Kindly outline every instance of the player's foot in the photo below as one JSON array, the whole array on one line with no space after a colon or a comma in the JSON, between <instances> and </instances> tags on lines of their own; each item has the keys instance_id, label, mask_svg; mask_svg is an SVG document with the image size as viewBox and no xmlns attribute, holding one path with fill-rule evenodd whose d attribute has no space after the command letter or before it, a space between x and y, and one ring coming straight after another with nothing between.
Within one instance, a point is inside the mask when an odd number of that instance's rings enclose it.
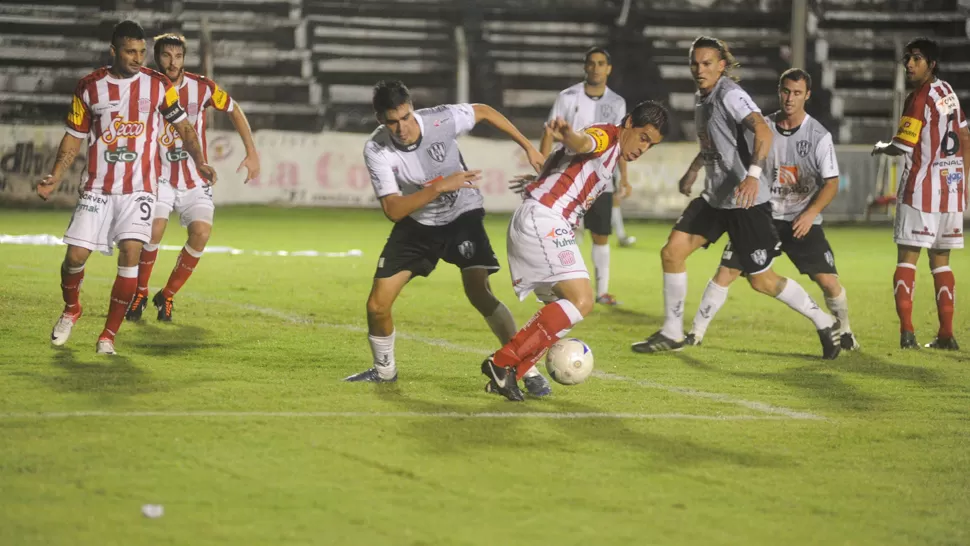
<instances>
[{"instance_id":1,"label":"player's foot","mask_svg":"<svg viewBox=\"0 0 970 546\"><path fill-rule=\"evenodd\" d=\"M597 303L609 306L614 306L618 305L618 302L614 296L608 293L603 293L596 298L596 303Z\"/></svg>"},{"instance_id":2,"label":"player's foot","mask_svg":"<svg viewBox=\"0 0 970 546\"><path fill-rule=\"evenodd\" d=\"M632 351L640 353L653 353L669 351L681 351L685 344L684 340L677 341L667 337L660 330L647 338L646 340L632 344Z\"/></svg>"},{"instance_id":3,"label":"player's foot","mask_svg":"<svg viewBox=\"0 0 970 546\"><path fill-rule=\"evenodd\" d=\"M634 245L637 241L636 237L632 236L625 236L627 237L618 238L618 242L620 247L630 247Z\"/></svg>"},{"instance_id":4,"label":"player's foot","mask_svg":"<svg viewBox=\"0 0 970 546\"><path fill-rule=\"evenodd\" d=\"M684 340L684 345L691 346L702 346L702 338L697 337L693 332L688 333Z\"/></svg>"},{"instance_id":5,"label":"player's foot","mask_svg":"<svg viewBox=\"0 0 970 546\"><path fill-rule=\"evenodd\" d=\"M537 397L543 397L551 394L552 390L548 381L542 374L535 374L537 375L523 377L523 382L527 392L531 395Z\"/></svg>"},{"instance_id":6,"label":"player's foot","mask_svg":"<svg viewBox=\"0 0 970 546\"><path fill-rule=\"evenodd\" d=\"M98 340L96 347L96 353L106 355L116 355L113 340L106 338L102 338Z\"/></svg>"},{"instance_id":7,"label":"player's foot","mask_svg":"<svg viewBox=\"0 0 970 546\"><path fill-rule=\"evenodd\" d=\"M147 306L147 294L136 293L128 308L125 317L126 320L131 321L136 321L141 319L143 311Z\"/></svg>"},{"instance_id":8,"label":"player's foot","mask_svg":"<svg viewBox=\"0 0 970 546\"><path fill-rule=\"evenodd\" d=\"M900 337L900 349L914 349L918 350L920 346L916 339L914 332L906 331L902 331Z\"/></svg>"},{"instance_id":9,"label":"player's foot","mask_svg":"<svg viewBox=\"0 0 970 546\"><path fill-rule=\"evenodd\" d=\"M488 384L486 384L485 391L489 393L497 393L502 395L511 401L523 401L524 397L517 384L514 370L510 368L501 368L494 363L493 358L490 356L483 361L481 368L483 374L490 379Z\"/></svg>"},{"instance_id":10,"label":"player's foot","mask_svg":"<svg viewBox=\"0 0 970 546\"><path fill-rule=\"evenodd\" d=\"M172 321L172 315L174 304L172 298L165 298L160 290L153 298L152 302L158 311L157 320L161 321L170 322Z\"/></svg>"},{"instance_id":11,"label":"player's foot","mask_svg":"<svg viewBox=\"0 0 970 546\"><path fill-rule=\"evenodd\" d=\"M840 331L839 333L840 325L838 321L830 327L818 331L819 338L821 342L823 350L823 359L830 360L835 359L840 353L842 349Z\"/></svg>"},{"instance_id":12,"label":"player's foot","mask_svg":"<svg viewBox=\"0 0 970 546\"><path fill-rule=\"evenodd\" d=\"M366 382L383 383L396 382L398 377L396 371L391 378L382 378L376 368L371 368L362 372L347 377L342 381L351 382Z\"/></svg>"},{"instance_id":13,"label":"player's foot","mask_svg":"<svg viewBox=\"0 0 970 546\"><path fill-rule=\"evenodd\" d=\"M924 346L927 348L956 351L959 350L959 346L954 337L943 338L938 337Z\"/></svg>"},{"instance_id":14,"label":"player's foot","mask_svg":"<svg viewBox=\"0 0 970 546\"><path fill-rule=\"evenodd\" d=\"M852 351L860 350L861 346L852 332L843 332L840 337L840 345L843 350Z\"/></svg>"},{"instance_id":15,"label":"player's foot","mask_svg":"<svg viewBox=\"0 0 970 546\"><path fill-rule=\"evenodd\" d=\"M74 314L64 313L60 316L57 322L54 326L51 335L51 343L55 346L63 346L68 340L74 326L83 312L80 310Z\"/></svg>"}]
</instances>

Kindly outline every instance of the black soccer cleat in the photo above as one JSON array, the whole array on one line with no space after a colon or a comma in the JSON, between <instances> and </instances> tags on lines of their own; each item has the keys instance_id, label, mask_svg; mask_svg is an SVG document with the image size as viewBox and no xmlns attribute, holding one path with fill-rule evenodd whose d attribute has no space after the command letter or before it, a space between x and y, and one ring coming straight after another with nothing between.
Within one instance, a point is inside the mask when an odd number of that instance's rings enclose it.
<instances>
[{"instance_id":1,"label":"black soccer cleat","mask_svg":"<svg viewBox=\"0 0 970 546\"><path fill-rule=\"evenodd\" d=\"M684 341L684 345L689 346L702 346L702 339L698 339L693 332L686 335Z\"/></svg>"},{"instance_id":2,"label":"black soccer cleat","mask_svg":"<svg viewBox=\"0 0 970 546\"><path fill-rule=\"evenodd\" d=\"M634 352L643 353L653 353L669 351L681 351L685 344L685 340L677 341L669 338L658 331L650 336L644 341L633 343L631 347Z\"/></svg>"},{"instance_id":3,"label":"black soccer cleat","mask_svg":"<svg viewBox=\"0 0 970 546\"><path fill-rule=\"evenodd\" d=\"M524 397L517 384L514 370L510 368L501 368L494 363L492 356L490 356L483 361L481 368L482 372L489 380L485 387L485 391L489 393L498 393L505 397L511 401L524 401Z\"/></svg>"},{"instance_id":4,"label":"black soccer cleat","mask_svg":"<svg viewBox=\"0 0 970 546\"><path fill-rule=\"evenodd\" d=\"M937 337L931 342L925 345L926 348L955 351L959 351L959 346L954 337L941 338Z\"/></svg>"},{"instance_id":5,"label":"black soccer cleat","mask_svg":"<svg viewBox=\"0 0 970 546\"><path fill-rule=\"evenodd\" d=\"M838 357L842 349L840 331L839 333L840 325L837 320L833 325L827 328L817 331L821 342L823 351L822 358L828 360L832 360Z\"/></svg>"},{"instance_id":6,"label":"black soccer cleat","mask_svg":"<svg viewBox=\"0 0 970 546\"><path fill-rule=\"evenodd\" d=\"M347 377L342 381L349 382L362 382L387 383L396 382L398 377L396 371L391 378L388 379L382 378L376 368L371 368L362 372Z\"/></svg>"},{"instance_id":7,"label":"black soccer cleat","mask_svg":"<svg viewBox=\"0 0 970 546\"><path fill-rule=\"evenodd\" d=\"M129 305L128 309L126 312L125 319L129 321L137 321L141 319L143 311L147 306L147 295L139 293L136 293Z\"/></svg>"},{"instance_id":8,"label":"black soccer cleat","mask_svg":"<svg viewBox=\"0 0 970 546\"><path fill-rule=\"evenodd\" d=\"M840 337L840 344L842 349L848 351L853 351L860 350L861 346L856 338L852 332L843 332Z\"/></svg>"},{"instance_id":9,"label":"black soccer cleat","mask_svg":"<svg viewBox=\"0 0 970 546\"><path fill-rule=\"evenodd\" d=\"M152 302L158 311L157 320L161 321L170 322L172 321L172 316L174 304L172 298L164 298L161 290L153 298Z\"/></svg>"},{"instance_id":10,"label":"black soccer cleat","mask_svg":"<svg viewBox=\"0 0 970 546\"><path fill-rule=\"evenodd\" d=\"M532 396L539 397L549 396L552 392L551 386L547 379L542 374L535 374L537 375L523 377L523 382L527 392Z\"/></svg>"},{"instance_id":11,"label":"black soccer cleat","mask_svg":"<svg viewBox=\"0 0 970 546\"><path fill-rule=\"evenodd\" d=\"M908 331L902 331L900 335L900 349L912 349L916 350L920 349L920 346L916 339L915 333Z\"/></svg>"}]
</instances>

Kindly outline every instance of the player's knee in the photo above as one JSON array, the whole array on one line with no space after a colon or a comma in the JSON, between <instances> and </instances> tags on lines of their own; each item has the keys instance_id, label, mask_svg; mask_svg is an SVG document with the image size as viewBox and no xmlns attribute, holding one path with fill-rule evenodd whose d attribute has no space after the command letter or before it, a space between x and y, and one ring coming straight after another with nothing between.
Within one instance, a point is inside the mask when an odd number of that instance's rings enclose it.
<instances>
[{"instance_id":1,"label":"player's knee","mask_svg":"<svg viewBox=\"0 0 970 546\"><path fill-rule=\"evenodd\" d=\"M714 278L714 283L722 287L727 287L735 281L740 275L741 271L725 267L719 267Z\"/></svg>"},{"instance_id":2,"label":"player's knee","mask_svg":"<svg viewBox=\"0 0 970 546\"><path fill-rule=\"evenodd\" d=\"M682 254L677 247L677 246L668 241L662 248L660 253L663 264L667 266L679 264L683 261Z\"/></svg>"},{"instance_id":3,"label":"player's knee","mask_svg":"<svg viewBox=\"0 0 970 546\"><path fill-rule=\"evenodd\" d=\"M376 294L371 294L366 303L366 308L368 316L373 317L386 317L390 312L391 306L390 302Z\"/></svg>"},{"instance_id":4,"label":"player's knee","mask_svg":"<svg viewBox=\"0 0 970 546\"><path fill-rule=\"evenodd\" d=\"M756 275L749 275L748 278L749 283L753 289L760 293L772 296L776 296L779 291L778 286L777 275L763 273Z\"/></svg>"},{"instance_id":5,"label":"player's knee","mask_svg":"<svg viewBox=\"0 0 970 546\"><path fill-rule=\"evenodd\" d=\"M842 290L841 284L835 275L827 274L819 274L814 277L815 282L827 297L831 298L838 297Z\"/></svg>"},{"instance_id":6,"label":"player's knee","mask_svg":"<svg viewBox=\"0 0 970 546\"><path fill-rule=\"evenodd\" d=\"M72 268L77 268L83 266L86 262L86 260L90 254L88 250L78 247L70 246L66 253L64 262L67 267Z\"/></svg>"},{"instance_id":7,"label":"player's knee","mask_svg":"<svg viewBox=\"0 0 970 546\"><path fill-rule=\"evenodd\" d=\"M205 222L192 222L189 227L189 243L191 247L198 251L202 251L207 243L211 235L212 225Z\"/></svg>"}]
</instances>

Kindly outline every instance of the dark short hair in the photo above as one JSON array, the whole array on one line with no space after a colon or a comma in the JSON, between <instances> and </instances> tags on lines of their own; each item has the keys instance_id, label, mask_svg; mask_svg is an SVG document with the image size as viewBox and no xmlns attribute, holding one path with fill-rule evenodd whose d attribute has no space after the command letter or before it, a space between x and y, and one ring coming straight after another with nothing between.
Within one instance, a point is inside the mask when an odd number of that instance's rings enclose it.
<instances>
[{"instance_id":1,"label":"dark short hair","mask_svg":"<svg viewBox=\"0 0 970 546\"><path fill-rule=\"evenodd\" d=\"M926 37L919 37L905 44L905 52L909 53L915 50L919 51L928 63L936 63L932 70L933 75L938 75L939 63L941 54L939 44L935 41Z\"/></svg>"},{"instance_id":2,"label":"dark short hair","mask_svg":"<svg viewBox=\"0 0 970 546\"><path fill-rule=\"evenodd\" d=\"M698 36L691 45L690 52L691 57L695 49L708 48L717 50L721 60L726 61L726 66L724 74L736 81L740 78L733 74L733 70L739 67L740 65L732 54L728 45L724 41L714 37L708 36Z\"/></svg>"},{"instance_id":3,"label":"dark short hair","mask_svg":"<svg viewBox=\"0 0 970 546\"><path fill-rule=\"evenodd\" d=\"M145 40L145 34L144 30L140 24L131 20L126 20L119 23L114 27L111 40L111 44L116 48L120 48L124 43L124 39Z\"/></svg>"},{"instance_id":4,"label":"dark short hair","mask_svg":"<svg viewBox=\"0 0 970 546\"><path fill-rule=\"evenodd\" d=\"M639 103L626 117L631 120L632 127L644 127L647 125L653 125L662 136L666 137L669 125L668 120L668 112L666 108L656 101L649 100Z\"/></svg>"},{"instance_id":5,"label":"dark short hair","mask_svg":"<svg viewBox=\"0 0 970 546\"><path fill-rule=\"evenodd\" d=\"M596 46L589 49L585 52L584 59L584 64L588 62L592 54L601 54L605 56L608 65L612 65L611 58L609 53L605 48Z\"/></svg>"},{"instance_id":6,"label":"dark short hair","mask_svg":"<svg viewBox=\"0 0 970 546\"><path fill-rule=\"evenodd\" d=\"M381 80L373 87L373 97L372 102L375 113L382 116L386 111L395 109L404 104L412 102L410 92L404 83L399 80L393 80L389 81Z\"/></svg>"},{"instance_id":7,"label":"dark short hair","mask_svg":"<svg viewBox=\"0 0 970 546\"><path fill-rule=\"evenodd\" d=\"M154 37L153 41L154 41L153 49L154 57L157 60L161 54L165 46L177 46L182 48L183 55L187 53L187 48L185 38L184 36L176 33L166 33Z\"/></svg>"},{"instance_id":8,"label":"dark short hair","mask_svg":"<svg viewBox=\"0 0 970 546\"><path fill-rule=\"evenodd\" d=\"M807 91L811 91L812 85L812 79L809 73L800 68L791 68L781 74L778 84L780 88L784 80L799 81L805 81Z\"/></svg>"}]
</instances>

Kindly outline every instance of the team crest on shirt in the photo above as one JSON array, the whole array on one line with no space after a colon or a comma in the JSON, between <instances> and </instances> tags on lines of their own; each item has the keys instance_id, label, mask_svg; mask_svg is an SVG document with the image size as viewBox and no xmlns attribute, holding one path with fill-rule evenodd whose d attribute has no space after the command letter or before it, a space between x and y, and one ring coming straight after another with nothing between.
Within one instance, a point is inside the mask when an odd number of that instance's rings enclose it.
<instances>
[{"instance_id":1,"label":"team crest on shirt","mask_svg":"<svg viewBox=\"0 0 970 546\"><path fill-rule=\"evenodd\" d=\"M471 259L474 254L475 250L475 246L473 242L466 240L459 244L458 249L459 253L466 259Z\"/></svg>"},{"instance_id":2,"label":"team crest on shirt","mask_svg":"<svg viewBox=\"0 0 970 546\"><path fill-rule=\"evenodd\" d=\"M192 116L196 116L199 112L199 107L198 103L192 102L187 105L186 110L187 114Z\"/></svg>"},{"instance_id":3,"label":"team crest on shirt","mask_svg":"<svg viewBox=\"0 0 970 546\"><path fill-rule=\"evenodd\" d=\"M800 157L807 157L810 153L810 142L806 140L801 140L796 143L796 150Z\"/></svg>"},{"instance_id":4,"label":"team crest on shirt","mask_svg":"<svg viewBox=\"0 0 970 546\"><path fill-rule=\"evenodd\" d=\"M600 119L604 120L611 120L614 114L614 110L612 104L601 104L599 107L599 113Z\"/></svg>"},{"instance_id":5,"label":"team crest on shirt","mask_svg":"<svg viewBox=\"0 0 970 546\"><path fill-rule=\"evenodd\" d=\"M758 249L751 253L751 257L754 262L760 266L765 264L767 260L767 254L766 250L762 249Z\"/></svg>"},{"instance_id":6,"label":"team crest on shirt","mask_svg":"<svg viewBox=\"0 0 970 546\"><path fill-rule=\"evenodd\" d=\"M151 107L151 103L150 99L146 98L141 98L138 102L138 108L140 113L146 113L150 112Z\"/></svg>"},{"instance_id":7,"label":"team crest on shirt","mask_svg":"<svg viewBox=\"0 0 970 546\"><path fill-rule=\"evenodd\" d=\"M563 266L571 266L575 264L575 254L571 251L567 250L559 253L558 258L560 262Z\"/></svg>"},{"instance_id":8,"label":"team crest on shirt","mask_svg":"<svg viewBox=\"0 0 970 546\"><path fill-rule=\"evenodd\" d=\"M428 149L428 153L432 159L440 163L444 161L446 156L446 152L444 144L440 142L436 142L431 145Z\"/></svg>"},{"instance_id":9,"label":"team crest on shirt","mask_svg":"<svg viewBox=\"0 0 970 546\"><path fill-rule=\"evenodd\" d=\"M831 251L827 251L824 253L824 257L829 266L832 267L834 266L834 257Z\"/></svg>"}]
</instances>

